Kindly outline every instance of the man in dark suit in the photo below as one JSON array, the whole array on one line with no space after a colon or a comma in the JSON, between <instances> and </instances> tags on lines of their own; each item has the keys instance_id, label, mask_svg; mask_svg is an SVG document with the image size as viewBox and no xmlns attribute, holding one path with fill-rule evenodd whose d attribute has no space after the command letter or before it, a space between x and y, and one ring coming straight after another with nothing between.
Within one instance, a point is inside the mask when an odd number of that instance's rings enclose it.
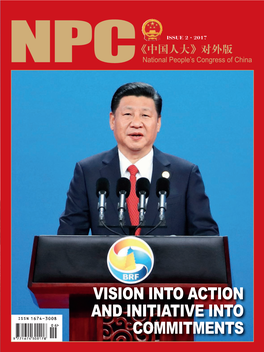
<instances>
[{"instance_id":1,"label":"man in dark suit","mask_svg":"<svg viewBox=\"0 0 264 352\"><path fill-rule=\"evenodd\" d=\"M219 235L218 227L211 215L208 197L206 196L201 175L197 166L187 161L171 155L163 153L153 146L155 140L161 126L161 117L162 99L155 89L147 84L138 82L122 85L115 93L112 99L110 118L110 126L117 142L117 147L111 150L88 158L77 163L68 193L65 210L60 218L59 235L87 235L90 229L94 235L107 234L112 234L104 228L99 226L97 205L98 199L95 190L96 181L103 176L110 182L110 193L107 199L107 209L105 213L105 223L116 230L118 225L118 213L117 206L119 199L115 192L117 181L120 177L130 178L129 166L134 164L137 168L136 178L144 177L150 180L150 193L147 202L147 209L144 222L148 226L155 226L159 221L159 214L157 209L158 199L156 195L156 182L162 176L170 179L170 193L167 199L166 227L159 227L152 232L153 235ZM126 225L132 225L127 211L125 217ZM142 227L141 235L145 234L150 229Z\"/></svg>"}]
</instances>

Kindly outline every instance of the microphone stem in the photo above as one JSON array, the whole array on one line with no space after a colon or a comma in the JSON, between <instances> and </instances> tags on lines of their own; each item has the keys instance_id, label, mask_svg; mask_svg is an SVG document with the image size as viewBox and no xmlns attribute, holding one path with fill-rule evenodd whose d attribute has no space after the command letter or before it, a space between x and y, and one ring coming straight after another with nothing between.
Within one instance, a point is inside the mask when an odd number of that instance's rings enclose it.
<instances>
[{"instance_id":1,"label":"microphone stem","mask_svg":"<svg viewBox=\"0 0 264 352\"><path fill-rule=\"evenodd\" d=\"M160 192L160 196L159 209L160 212L159 217L160 221L164 221L165 219L166 203L166 192Z\"/></svg>"},{"instance_id":2,"label":"microphone stem","mask_svg":"<svg viewBox=\"0 0 264 352\"><path fill-rule=\"evenodd\" d=\"M139 223L143 223L144 219L144 217L146 209L145 205L146 193L147 192L144 191L140 192L139 197L139 203L138 207L139 213Z\"/></svg>"},{"instance_id":3,"label":"microphone stem","mask_svg":"<svg viewBox=\"0 0 264 352\"><path fill-rule=\"evenodd\" d=\"M104 221L104 212L106 208L106 192L104 191L100 191L99 196L98 208L99 214L99 221L102 222Z\"/></svg>"},{"instance_id":4,"label":"microphone stem","mask_svg":"<svg viewBox=\"0 0 264 352\"><path fill-rule=\"evenodd\" d=\"M119 222L123 224L124 220L125 204L126 198L126 194L124 192L120 192L120 201L118 206L119 214Z\"/></svg>"}]
</instances>

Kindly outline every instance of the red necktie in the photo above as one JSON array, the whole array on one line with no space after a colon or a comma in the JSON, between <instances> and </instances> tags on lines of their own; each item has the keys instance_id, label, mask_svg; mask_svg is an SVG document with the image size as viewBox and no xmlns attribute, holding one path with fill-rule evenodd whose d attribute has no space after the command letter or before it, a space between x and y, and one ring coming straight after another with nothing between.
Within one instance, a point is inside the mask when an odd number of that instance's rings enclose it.
<instances>
[{"instance_id":1,"label":"red necktie","mask_svg":"<svg viewBox=\"0 0 264 352\"><path fill-rule=\"evenodd\" d=\"M127 199L127 203L131 224L133 226L137 226L139 223L139 219L138 204L139 200L136 194L136 175L138 172L138 168L134 165L130 165L127 170L130 172L130 175L131 189L129 197ZM140 229L137 229L135 234L137 237L140 233Z\"/></svg>"}]
</instances>

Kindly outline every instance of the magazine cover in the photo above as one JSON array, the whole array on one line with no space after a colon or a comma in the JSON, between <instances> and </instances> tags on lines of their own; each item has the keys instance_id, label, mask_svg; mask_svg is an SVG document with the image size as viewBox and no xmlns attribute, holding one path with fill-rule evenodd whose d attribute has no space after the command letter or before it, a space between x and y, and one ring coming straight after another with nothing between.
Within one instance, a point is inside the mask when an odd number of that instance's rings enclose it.
<instances>
[{"instance_id":1,"label":"magazine cover","mask_svg":"<svg viewBox=\"0 0 264 352\"><path fill-rule=\"evenodd\" d=\"M263 311L260 296L262 234L260 230L261 188L257 183L261 146L263 73L262 54L264 1L2 1L1 1L1 345L3 352L13 349L23 351L71 349L147 350L183 348L187 351L243 348L244 344L257 351L261 350L260 331ZM130 211L133 186L138 197L137 223L133 223ZM127 161L138 166L139 178L126 170Z\"/></svg>"}]
</instances>

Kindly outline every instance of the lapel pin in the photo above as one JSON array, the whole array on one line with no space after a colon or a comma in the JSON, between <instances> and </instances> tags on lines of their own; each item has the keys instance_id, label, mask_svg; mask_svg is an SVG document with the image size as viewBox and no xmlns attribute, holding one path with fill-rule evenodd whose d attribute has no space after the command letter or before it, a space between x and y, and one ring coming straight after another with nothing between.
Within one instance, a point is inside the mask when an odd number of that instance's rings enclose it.
<instances>
[{"instance_id":1,"label":"lapel pin","mask_svg":"<svg viewBox=\"0 0 264 352\"><path fill-rule=\"evenodd\" d=\"M171 174L167 171L163 171L162 173L162 177L168 179L169 179L170 175Z\"/></svg>"}]
</instances>

